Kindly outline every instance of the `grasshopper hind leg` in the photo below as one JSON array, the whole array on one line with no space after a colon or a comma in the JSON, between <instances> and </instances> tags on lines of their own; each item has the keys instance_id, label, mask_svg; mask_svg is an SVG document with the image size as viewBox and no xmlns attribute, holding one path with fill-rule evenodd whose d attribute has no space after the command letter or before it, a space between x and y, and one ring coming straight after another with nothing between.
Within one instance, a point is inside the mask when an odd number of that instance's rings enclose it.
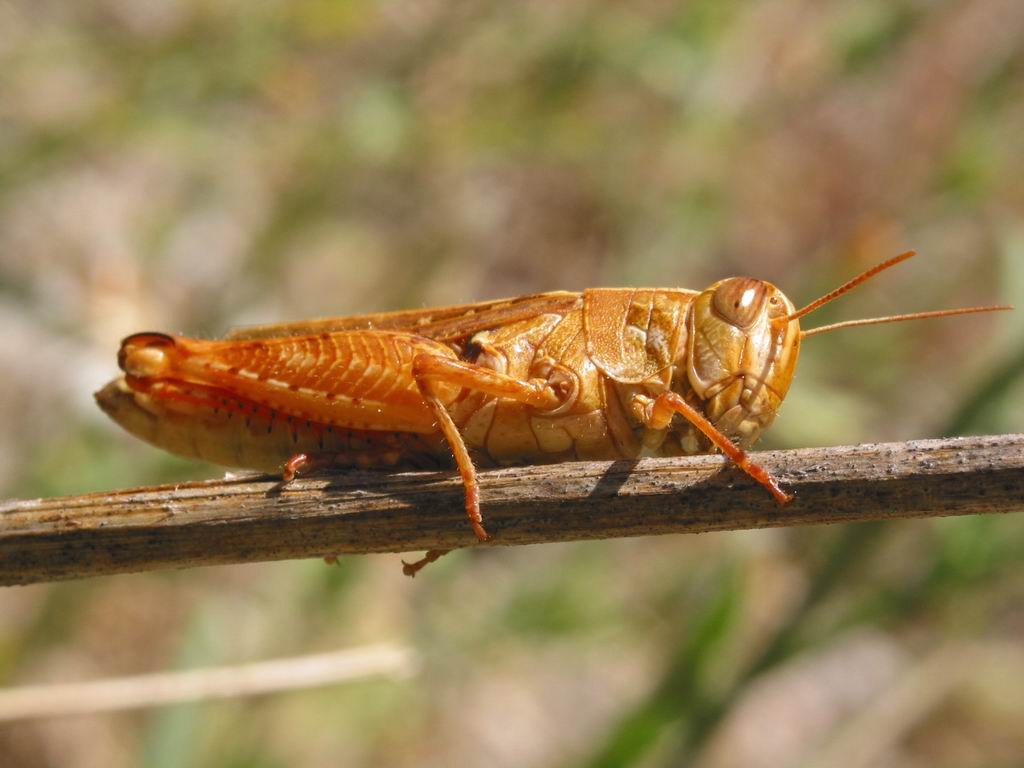
<instances>
[{"instance_id":1,"label":"grasshopper hind leg","mask_svg":"<svg viewBox=\"0 0 1024 768\"><path fill-rule=\"evenodd\" d=\"M452 451L465 487L465 507L473 530L481 542L487 541L489 536L483 527L479 501L479 485L474 464L462 436L447 409L435 391L434 382L458 386L468 390L486 393L495 397L520 402L542 410L550 410L562 404L562 397L550 383L543 379L522 380L480 365L422 353L413 360L413 375L422 396L432 412L443 435Z\"/></svg>"},{"instance_id":2,"label":"grasshopper hind leg","mask_svg":"<svg viewBox=\"0 0 1024 768\"><path fill-rule=\"evenodd\" d=\"M447 409L435 390L435 382L458 386L468 390L486 393L495 397L524 403L542 410L549 410L561 405L563 396L545 379L522 380L480 365L428 354L416 355L413 361L413 375L422 396L435 417L438 426L453 454L465 488L465 509L473 530L479 541L484 542L491 538L484 528L480 505L479 484L475 467L464 440ZM450 550L430 550L419 562L404 564L404 573L411 576Z\"/></svg>"},{"instance_id":3,"label":"grasshopper hind leg","mask_svg":"<svg viewBox=\"0 0 1024 768\"><path fill-rule=\"evenodd\" d=\"M414 362L414 375L422 396L436 418L440 429L453 453L465 490L465 507L471 526L479 541L484 542L488 540L489 536L483 526L479 500L479 486L476 470L464 440L448 411L433 390L428 372L432 370L435 358L427 356L418 356ZM407 570L407 575L411 575L431 561L428 556L411 574Z\"/></svg>"}]
</instances>

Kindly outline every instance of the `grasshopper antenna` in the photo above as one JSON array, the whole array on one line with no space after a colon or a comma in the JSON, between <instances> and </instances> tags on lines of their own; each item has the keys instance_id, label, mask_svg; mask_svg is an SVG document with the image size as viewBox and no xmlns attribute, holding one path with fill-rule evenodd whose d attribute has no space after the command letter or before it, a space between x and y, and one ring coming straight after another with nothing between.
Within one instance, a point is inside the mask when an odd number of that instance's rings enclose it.
<instances>
[{"instance_id":1,"label":"grasshopper antenna","mask_svg":"<svg viewBox=\"0 0 1024 768\"><path fill-rule=\"evenodd\" d=\"M902 314L882 317L858 319L840 322L806 330L800 332L801 339L843 328L922 319L944 317L987 312L1012 310L1011 305L993 305ZM786 322L800 318L813 312L824 305L847 293L878 274L916 255L916 251L910 250L888 259L858 275L837 288L782 319Z\"/></svg>"},{"instance_id":2,"label":"grasshopper antenna","mask_svg":"<svg viewBox=\"0 0 1024 768\"><path fill-rule=\"evenodd\" d=\"M840 322L801 331L801 339L842 328L933 318L946 317L969 314L1013 310L1013 305L991 305L984 306L920 312L873 318L867 318Z\"/></svg>"},{"instance_id":3,"label":"grasshopper antenna","mask_svg":"<svg viewBox=\"0 0 1024 768\"><path fill-rule=\"evenodd\" d=\"M817 310L822 306L851 291L876 275L916 255L916 251L910 250L889 259L869 269L826 294L786 317L786 321L795 320Z\"/></svg>"}]
</instances>

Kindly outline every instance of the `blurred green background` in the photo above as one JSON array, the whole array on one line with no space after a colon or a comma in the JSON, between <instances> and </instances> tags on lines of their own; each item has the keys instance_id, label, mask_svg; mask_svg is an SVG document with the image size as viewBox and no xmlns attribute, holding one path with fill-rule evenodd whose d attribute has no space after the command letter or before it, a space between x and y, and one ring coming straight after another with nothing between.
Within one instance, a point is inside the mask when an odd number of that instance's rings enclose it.
<instances>
[{"instance_id":1,"label":"blurred green background","mask_svg":"<svg viewBox=\"0 0 1024 768\"><path fill-rule=\"evenodd\" d=\"M0 1L0 496L57 495L218 474L221 470L169 457L119 432L93 405L90 394L114 374L118 339L143 328L216 336L235 324L395 309L600 285L703 286L732 274L772 279L799 305L877 261L911 247L922 255L822 311L813 322L984 303L1024 301L1024 4L1017 0L841 0L566 2L118 0L72 3ZM408 581L396 555L201 569L0 590L0 685L66 681L271 658L386 640L412 647L423 659L418 676L253 699L0 727L0 766L623 766L1021 766L1024 744L1024 518L1011 516L610 541L456 553ZM1015 313L846 331L807 342L787 404L764 446L793 447L1024 430L1024 311Z\"/></svg>"}]
</instances>

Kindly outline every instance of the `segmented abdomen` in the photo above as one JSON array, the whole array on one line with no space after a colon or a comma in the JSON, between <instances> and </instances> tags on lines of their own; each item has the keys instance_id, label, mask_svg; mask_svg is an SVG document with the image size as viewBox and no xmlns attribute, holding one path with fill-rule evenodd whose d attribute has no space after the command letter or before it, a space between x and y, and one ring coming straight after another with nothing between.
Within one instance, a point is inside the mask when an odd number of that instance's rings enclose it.
<instances>
[{"instance_id":1,"label":"segmented abdomen","mask_svg":"<svg viewBox=\"0 0 1024 768\"><path fill-rule=\"evenodd\" d=\"M364 431L329 426L285 415L240 399L228 392L195 384L183 384L167 381L157 382L146 393L133 390L123 378L111 382L95 395L99 406L127 431L152 444L179 455L201 459L226 466L278 472L288 459L300 453L329 458L340 466L438 468L450 464L450 453L441 436L379 431Z\"/></svg>"}]
</instances>

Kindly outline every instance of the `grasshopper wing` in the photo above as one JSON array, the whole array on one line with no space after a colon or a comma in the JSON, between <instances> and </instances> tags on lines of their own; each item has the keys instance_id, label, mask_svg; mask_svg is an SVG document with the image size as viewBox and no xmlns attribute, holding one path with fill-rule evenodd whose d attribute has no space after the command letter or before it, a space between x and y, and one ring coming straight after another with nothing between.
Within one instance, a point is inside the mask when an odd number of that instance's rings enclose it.
<instances>
[{"instance_id":1,"label":"grasshopper wing","mask_svg":"<svg viewBox=\"0 0 1024 768\"><path fill-rule=\"evenodd\" d=\"M359 330L397 331L414 334L439 341L455 341L467 338L480 331L495 328L546 313L561 313L580 306L582 298L580 293L558 291L520 297L444 307L317 319L275 324L249 326L232 329L224 338L228 340L241 340L299 336Z\"/></svg>"},{"instance_id":2,"label":"grasshopper wing","mask_svg":"<svg viewBox=\"0 0 1024 768\"><path fill-rule=\"evenodd\" d=\"M638 383L665 372L674 361L685 327L684 320L687 307L698 292L681 289L633 289L597 288L584 291L584 325L588 353L594 364L617 382Z\"/></svg>"}]
</instances>

